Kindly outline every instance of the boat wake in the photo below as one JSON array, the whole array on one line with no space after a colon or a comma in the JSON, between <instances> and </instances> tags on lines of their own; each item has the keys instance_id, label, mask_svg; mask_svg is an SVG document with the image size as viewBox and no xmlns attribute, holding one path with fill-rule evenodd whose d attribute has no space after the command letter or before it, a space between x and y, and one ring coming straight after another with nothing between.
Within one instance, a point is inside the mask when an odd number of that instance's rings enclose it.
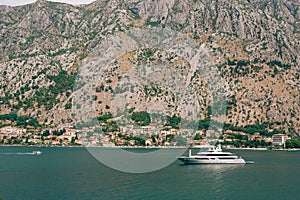
<instances>
[{"instance_id":1,"label":"boat wake","mask_svg":"<svg viewBox=\"0 0 300 200\"><path fill-rule=\"evenodd\" d=\"M30 152L26 153L16 152L10 152L6 153L0 153L0 155L32 155L32 153Z\"/></svg>"},{"instance_id":2,"label":"boat wake","mask_svg":"<svg viewBox=\"0 0 300 200\"><path fill-rule=\"evenodd\" d=\"M4 152L0 153L0 155L38 155L42 153L43 152L38 151L35 151L31 152Z\"/></svg>"}]
</instances>

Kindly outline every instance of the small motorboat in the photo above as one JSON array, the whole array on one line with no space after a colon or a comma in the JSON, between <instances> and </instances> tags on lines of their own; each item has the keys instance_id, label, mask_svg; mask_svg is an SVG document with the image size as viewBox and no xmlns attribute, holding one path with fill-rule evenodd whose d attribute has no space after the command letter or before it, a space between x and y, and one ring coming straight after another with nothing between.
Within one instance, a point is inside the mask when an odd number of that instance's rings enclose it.
<instances>
[{"instance_id":1,"label":"small motorboat","mask_svg":"<svg viewBox=\"0 0 300 200\"><path fill-rule=\"evenodd\" d=\"M33 151L32 154L35 155L39 155L43 153L40 151Z\"/></svg>"}]
</instances>

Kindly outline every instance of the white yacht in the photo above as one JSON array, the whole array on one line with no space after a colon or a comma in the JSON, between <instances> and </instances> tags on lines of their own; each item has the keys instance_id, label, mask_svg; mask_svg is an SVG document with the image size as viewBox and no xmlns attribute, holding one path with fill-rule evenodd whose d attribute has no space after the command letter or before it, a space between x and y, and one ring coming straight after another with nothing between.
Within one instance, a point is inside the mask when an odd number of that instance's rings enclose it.
<instances>
[{"instance_id":1,"label":"white yacht","mask_svg":"<svg viewBox=\"0 0 300 200\"><path fill-rule=\"evenodd\" d=\"M195 155L191 155L191 149L189 149L189 155L187 156L182 156L178 158L181 161L186 164L246 164L246 161L241 157L229 152L222 152L222 149L220 143L217 147L213 146L210 146L208 150L203 152L199 152Z\"/></svg>"}]
</instances>

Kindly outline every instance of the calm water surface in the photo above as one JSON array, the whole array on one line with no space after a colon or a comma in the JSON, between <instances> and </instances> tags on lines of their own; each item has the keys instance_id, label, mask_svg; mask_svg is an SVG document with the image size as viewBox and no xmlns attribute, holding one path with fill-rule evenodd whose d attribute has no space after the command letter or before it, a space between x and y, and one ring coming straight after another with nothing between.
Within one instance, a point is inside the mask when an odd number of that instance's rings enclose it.
<instances>
[{"instance_id":1,"label":"calm water surface","mask_svg":"<svg viewBox=\"0 0 300 200\"><path fill-rule=\"evenodd\" d=\"M100 199L195 199L300 199L300 152L270 151L233 151L249 160L254 160L256 164L242 165L184 165L177 161L165 168L154 172L142 174L128 174L111 169L100 163L91 156L85 148L45 148L23 147L0 147L0 195L3 200L10 199L16 200L21 199ZM44 153L40 155L19 154L33 151L40 150ZM110 153L107 149L102 150Z\"/></svg>"}]
</instances>

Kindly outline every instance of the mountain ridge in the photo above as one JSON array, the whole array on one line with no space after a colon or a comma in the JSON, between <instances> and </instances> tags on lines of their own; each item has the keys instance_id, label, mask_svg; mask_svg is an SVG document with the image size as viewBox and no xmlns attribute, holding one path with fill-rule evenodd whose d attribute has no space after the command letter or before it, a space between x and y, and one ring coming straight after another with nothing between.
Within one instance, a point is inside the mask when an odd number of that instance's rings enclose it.
<instances>
[{"instance_id":1,"label":"mountain ridge","mask_svg":"<svg viewBox=\"0 0 300 200\"><path fill-rule=\"evenodd\" d=\"M175 30L191 36L197 43L202 44L211 51L211 55L228 85L229 90L227 95L228 101L232 106L228 111L226 122L238 126L257 123L276 122L280 128L291 134L299 134L300 116L299 94L300 28L300 19L299 2L290 0L224 1L218 0L196 1L191 2L174 0L158 1L106 1L97 1L87 5L79 6L50 2L41 0L28 5L14 7L0 6L1 13L5 13L0 17L0 77L1 114L16 111L21 114L25 114L38 117L41 123L52 125L72 120L72 113L69 105L72 94L72 86L66 86L67 90L61 89L57 90L59 83L54 80L70 79L70 85L76 74L81 62L91 51L104 38L131 27L152 26L168 26Z\"/></svg>"}]
</instances>

